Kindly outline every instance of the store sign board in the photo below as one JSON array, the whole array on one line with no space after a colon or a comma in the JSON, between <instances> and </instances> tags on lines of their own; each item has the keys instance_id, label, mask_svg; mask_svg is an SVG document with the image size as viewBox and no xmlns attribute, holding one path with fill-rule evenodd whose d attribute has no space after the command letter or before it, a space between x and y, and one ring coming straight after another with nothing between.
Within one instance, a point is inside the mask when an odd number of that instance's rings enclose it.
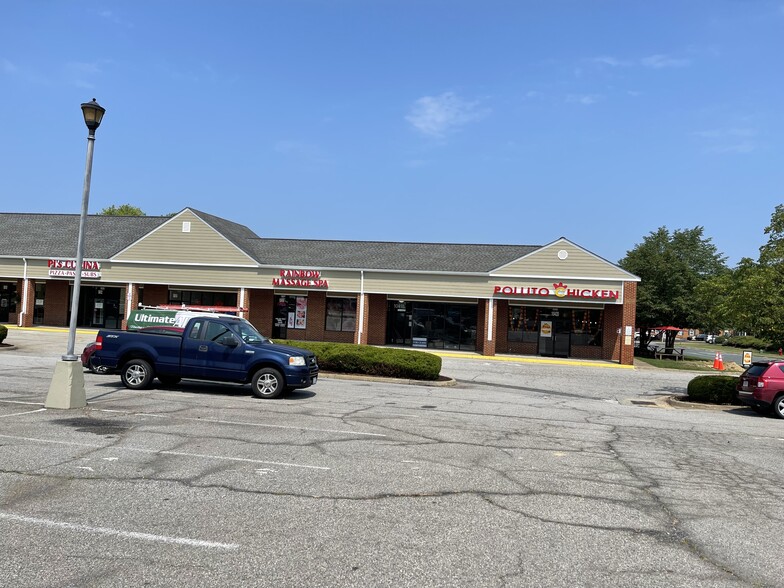
<instances>
[{"instance_id":1,"label":"store sign board","mask_svg":"<svg viewBox=\"0 0 784 588\"><path fill-rule=\"evenodd\" d=\"M47 264L48 266L48 275L51 277L75 277L76 261L71 259L49 259ZM84 260L82 264L81 278L101 278L101 269L100 262Z\"/></svg>"},{"instance_id":2,"label":"store sign board","mask_svg":"<svg viewBox=\"0 0 784 588\"><path fill-rule=\"evenodd\" d=\"M278 277L272 279L272 286L319 288L327 289L329 287L328 280L322 278L320 270L304 269L281 269Z\"/></svg>"},{"instance_id":3,"label":"store sign board","mask_svg":"<svg viewBox=\"0 0 784 588\"><path fill-rule=\"evenodd\" d=\"M570 288L562 282L553 283L553 288L533 286L518 286L498 285L494 286L494 295L504 295L526 297L545 297L554 296L558 298L585 299L601 299L618 300L620 297L620 290L615 290L584 288Z\"/></svg>"}]
</instances>

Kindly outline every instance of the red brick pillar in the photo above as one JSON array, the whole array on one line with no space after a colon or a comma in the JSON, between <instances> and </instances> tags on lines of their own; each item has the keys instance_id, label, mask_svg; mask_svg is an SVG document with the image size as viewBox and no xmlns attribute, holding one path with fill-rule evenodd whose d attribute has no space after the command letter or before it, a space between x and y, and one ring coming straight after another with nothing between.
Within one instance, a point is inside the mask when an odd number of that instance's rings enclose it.
<instances>
[{"instance_id":1,"label":"red brick pillar","mask_svg":"<svg viewBox=\"0 0 784 588\"><path fill-rule=\"evenodd\" d=\"M314 290L307 293L307 320L305 336L307 341L324 341L325 337L326 297L326 292L322 291Z\"/></svg>"},{"instance_id":2,"label":"red brick pillar","mask_svg":"<svg viewBox=\"0 0 784 588\"><path fill-rule=\"evenodd\" d=\"M603 341L603 359L617 361L623 365L633 365L634 353L634 332L636 316L636 282L624 282L623 291L623 305L606 305L604 312ZM627 345L626 327L630 327L631 332Z\"/></svg>"},{"instance_id":3,"label":"red brick pillar","mask_svg":"<svg viewBox=\"0 0 784 588\"><path fill-rule=\"evenodd\" d=\"M492 300L481 300L478 302L477 315L477 351L483 355L488 356L494 356L496 353L496 343L497 339L496 334L498 308L497 301ZM488 327L490 336L488 339Z\"/></svg>"},{"instance_id":4,"label":"red brick pillar","mask_svg":"<svg viewBox=\"0 0 784 588\"><path fill-rule=\"evenodd\" d=\"M19 314L17 322L18 326L23 327L32 327L33 325L35 298L35 281L30 278L25 280L19 280L17 284L17 290L20 294L20 300L18 304L18 310Z\"/></svg>"},{"instance_id":5,"label":"red brick pillar","mask_svg":"<svg viewBox=\"0 0 784 588\"><path fill-rule=\"evenodd\" d=\"M259 332L268 337L272 337L273 317L273 301L274 295L272 290L264 290L252 289L247 291L247 297L248 301L247 305L248 309L247 319L254 325Z\"/></svg>"},{"instance_id":6,"label":"red brick pillar","mask_svg":"<svg viewBox=\"0 0 784 588\"><path fill-rule=\"evenodd\" d=\"M622 339L621 344L620 363L623 365L633 365L634 357L634 336L636 321L636 298L637 282L625 282L623 293L624 299L622 315L622 321L624 331L627 326L631 326L631 335L630 340L627 345L626 335Z\"/></svg>"},{"instance_id":7,"label":"red brick pillar","mask_svg":"<svg viewBox=\"0 0 784 588\"><path fill-rule=\"evenodd\" d=\"M364 327L365 342L370 345L382 345L386 344L386 335L388 304L386 295L382 294L371 294L366 295L365 318L366 323Z\"/></svg>"},{"instance_id":8,"label":"red brick pillar","mask_svg":"<svg viewBox=\"0 0 784 588\"><path fill-rule=\"evenodd\" d=\"M69 298L70 286L68 282L63 280L46 280L46 292L44 302L44 324L51 326L69 326L68 315L70 309Z\"/></svg>"}]
</instances>

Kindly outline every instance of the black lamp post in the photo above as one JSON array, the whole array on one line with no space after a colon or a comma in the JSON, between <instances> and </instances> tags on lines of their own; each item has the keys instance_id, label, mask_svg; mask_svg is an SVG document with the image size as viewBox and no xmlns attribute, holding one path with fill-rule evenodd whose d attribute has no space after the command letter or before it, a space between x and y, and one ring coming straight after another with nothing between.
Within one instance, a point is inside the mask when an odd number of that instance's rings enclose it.
<instances>
[{"instance_id":1,"label":"black lamp post","mask_svg":"<svg viewBox=\"0 0 784 588\"><path fill-rule=\"evenodd\" d=\"M80 408L86 406L86 399L82 366L74 352L83 260L85 227L88 209L95 131L101 123L105 110L94 99L90 102L80 104L88 131L88 143L81 212L79 227L73 292L67 349L66 354L57 363L45 404L46 408Z\"/></svg>"}]
</instances>

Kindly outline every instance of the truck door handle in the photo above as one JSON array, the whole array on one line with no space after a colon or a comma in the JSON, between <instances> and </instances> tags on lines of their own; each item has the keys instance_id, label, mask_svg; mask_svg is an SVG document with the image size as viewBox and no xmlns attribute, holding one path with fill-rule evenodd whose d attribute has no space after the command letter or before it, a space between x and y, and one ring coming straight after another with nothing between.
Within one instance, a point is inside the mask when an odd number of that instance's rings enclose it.
<instances>
[{"instance_id":1,"label":"truck door handle","mask_svg":"<svg viewBox=\"0 0 784 588\"><path fill-rule=\"evenodd\" d=\"M208 347L205 345L200 345L198 349L201 352L206 352L208 351Z\"/></svg>"}]
</instances>

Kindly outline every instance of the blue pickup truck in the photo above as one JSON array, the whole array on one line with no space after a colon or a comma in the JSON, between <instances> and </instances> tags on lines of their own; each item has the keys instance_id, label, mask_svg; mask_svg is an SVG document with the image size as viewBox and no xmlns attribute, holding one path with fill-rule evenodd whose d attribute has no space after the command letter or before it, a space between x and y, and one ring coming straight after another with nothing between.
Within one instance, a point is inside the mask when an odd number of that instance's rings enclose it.
<instances>
[{"instance_id":1,"label":"blue pickup truck","mask_svg":"<svg viewBox=\"0 0 784 588\"><path fill-rule=\"evenodd\" d=\"M160 334L140 332L101 330L97 333L93 365L111 372L119 372L123 384L130 389L149 388L156 377L163 385L176 385L182 378L237 383L251 383L253 395L260 398L274 398L289 390L308 387L316 383L318 375L318 364L314 354L304 349L275 344L261 334L246 320L238 317L214 314L195 316L189 319L181 333Z\"/></svg>"}]
</instances>

